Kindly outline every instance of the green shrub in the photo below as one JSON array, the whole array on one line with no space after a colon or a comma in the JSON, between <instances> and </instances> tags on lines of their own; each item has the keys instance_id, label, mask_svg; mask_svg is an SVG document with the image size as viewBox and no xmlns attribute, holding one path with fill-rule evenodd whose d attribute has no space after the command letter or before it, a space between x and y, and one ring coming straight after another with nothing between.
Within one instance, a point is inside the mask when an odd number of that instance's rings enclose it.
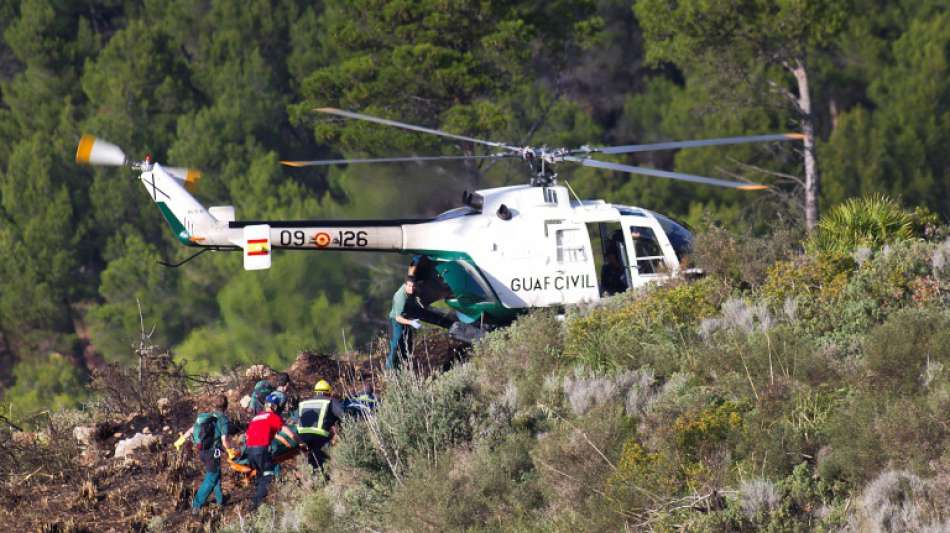
<instances>
[{"instance_id":1,"label":"green shrub","mask_svg":"<svg viewBox=\"0 0 950 533\"><path fill-rule=\"evenodd\" d=\"M862 377L862 384L873 390L895 394L912 395L922 391L925 383L925 370L932 364L950 365L950 319L944 314L929 310L905 309L895 313L888 321L872 330L864 342L864 361L867 372L866 378Z\"/></svg>"},{"instance_id":2,"label":"green shrub","mask_svg":"<svg viewBox=\"0 0 950 533\"><path fill-rule=\"evenodd\" d=\"M375 416L345 424L343 436L334 451L334 461L345 467L368 470L372 474L399 480L415 463L436 464L446 449L470 442L484 413L475 395L475 373L471 363L454 367L446 373L427 379L409 371L387 373L385 394Z\"/></svg>"},{"instance_id":3,"label":"green shrub","mask_svg":"<svg viewBox=\"0 0 950 533\"><path fill-rule=\"evenodd\" d=\"M528 407L541 400L545 377L558 369L563 363L563 325L555 317L555 312L548 310L540 310L522 316L511 326L491 333L482 341L476 345L472 359L477 371L479 382L483 389L498 394L510 386L517 397L513 407Z\"/></svg>"},{"instance_id":4,"label":"green shrub","mask_svg":"<svg viewBox=\"0 0 950 533\"><path fill-rule=\"evenodd\" d=\"M577 311L568 318L564 353L587 367L595 369L636 368L648 364L661 374L672 373L682 357L681 347L695 333L700 320L715 315L728 290L720 281L708 278L692 283L674 283L662 286L652 286L639 291L632 291L607 300L602 305Z\"/></svg>"},{"instance_id":5,"label":"green shrub","mask_svg":"<svg viewBox=\"0 0 950 533\"><path fill-rule=\"evenodd\" d=\"M384 522L388 528L404 531L484 531L521 530L533 521L534 514L541 509L543 502L537 477L529 451L535 439L527 434L514 434L504 443L494 448L483 446L471 451L463 447L447 452L448 457L431 466L418 468L393 492Z\"/></svg>"},{"instance_id":6,"label":"green shrub","mask_svg":"<svg viewBox=\"0 0 950 533\"><path fill-rule=\"evenodd\" d=\"M731 440L744 430L743 413L749 409L733 401L725 401L704 408L696 412L684 414L675 421L672 427L673 441L679 452L686 460L697 461L713 449Z\"/></svg>"},{"instance_id":7,"label":"green shrub","mask_svg":"<svg viewBox=\"0 0 950 533\"><path fill-rule=\"evenodd\" d=\"M786 258L800 248L798 244L801 238L800 232L790 229L780 228L765 236L753 236L749 230L741 233L717 227L711 227L696 234L691 260L710 277L726 280L730 285L746 289L760 286L767 278L769 267L775 262Z\"/></svg>"},{"instance_id":8,"label":"green shrub","mask_svg":"<svg viewBox=\"0 0 950 533\"><path fill-rule=\"evenodd\" d=\"M770 271L761 293L773 309L780 309L802 333L813 337L825 345L839 345L854 351L862 333L900 308L911 305L925 306L940 303L942 295L940 282L932 276L932 261L935 245L919 241L896 242L878 252L868 252L859 265L851 257L832 252L827 254L805 255L788 261L776 263Z\"/></svg>"},{"instance_id":9,"label":"green shrub","mask_svg":"<svg viewBox=\"0 0 950 533\"><path fill-rule=\"evenodd\" d=\"M58 353L52 353L44 357L40 357L19 362L13 367L14 385L3 392L2 401L5 406L6 415L16 420L27 417L45 409L53 411L75 407L88 396L83 374L74 364Z\"/></svg>"},{"instance_id":10,"label":"green shrub","mask_svg":"<svg viewBox=\"0 0 950 533\"><path fill-rule=\"evenodd\" d=\"M639 436L632 436L623 443L617 466L607 479L607 493L615 499L626 503L630 508L643 510L654 508L661 502L679 496L721 490L732 476L733 452L739 442L747 438L745 418L748 406L732 401L724 401L701 393L691 397L690 405L680 410L671 423L664 422L671 417L657 409L645 415L648 423L641 424Z\"/></svg>"},{"instance_id":11,"label":"green shrub","mask_svg":"<svg viewBox=\"0 0 950 533\"><path fill-rule=\"evenodd\" d=\"M879 434L874 429L876 418L879 412L878 399L872 395L856 394L839 404L836 410L829 419L824 429L827 435L827 447L820 451L817 457L819 476L829 482L841 480L856 486L877 473L885 462L886 457Z\"/></svg>"},{"instance_id":12,"label":"green shrub","mask_svg":"<svg viewBox=\"0 0 950 533\"><path fill-rule=\"evenodd\" d=\"M810 335L803 335L797 324L778 324L764 331L756 329L749 334L742 330L722 330L710 335L706 344L695 348L697 355L695 363L687 367L704 383L714 387L724 395L752 398L756 401L756 407L767 416L781 417L788 397L802 386L817 387L837 381L839 377L837 354L835 350L818 345Z\"/></svg>"},{"instance_id":13,"label":"green shrub","mask_svg":"<svg viewBox=\"0 0 950 533\"><path fill-rule=\"evenodd\" d=\"M609 495L607 480L616 471L618 459L624 443L636 435L633 421L623 415L623 407L619 405L607 405L594 408L585 416L569 421L562 419L553 430L541 436L532 454L540 479L549 514L555 516L556 529L561 529L569 524L578 525L568 517L575 514L592 519L596 516L601 522L588 521L580 530L591 531L616 528L621 526L630 502L618 499Z\"/></svg>"},{"instance_id":14,"label":"green shrub","mask_svg":"<svg viewBox=\"0 0 950 533\"><path fill-rule=\"evenodd\" d=\"M746 480L739 484L737 496L728 498L724 508L705 514L693 513L685 518L683 526L688 531L759 531L784 532L835 531L845 524L846 503L832 486L815 477L809 463L799 463L788 475L776 482L767 479L757 478Z\"/></svg>"},{"instance_id":15,"label":"green shrub","mask_svg":"<svg viewBox=\"0 0 950 533\"><path fill-rule=\"evenodd\" d=\"M825 329L831 338L854 339L875 325L886 320L888 316L903 307L925 302L929 299L925 294L931 270L930 259L933 245L921 242L900 242L874 255L857 269L836 301L827 305L821 317L830 326Z\"/></svg>"},{"instance_id":16,"label":"green shrub","mask_svg":"<svg viewBox=\"0 0 950 533\"><path fill-rule=\"evenodd\" d=\"M854 261L848 256L840 254L820 254L816 255L801 255L791 259L777 262L769 269L766 281L761 290L761 294L773 308L789 309L785 314L796 320L813 321L821 325L823 311L836 304L848 281L849 277L855 266Z\"/></svg>"},{"instance_id":17,"label":"green shrub","mask_svg":"<svg viewBox=\"0 0 950 533\"><path fill-rule=\"evenodd\" d=\"M568 405L575 416L583 415L592 408L601 405L624 405L626 414L631 417L639 415L654 395L655 376L653 370L647 367L636 370L626 370L612 374L598 373L582 367L576 367L572 375L568 375L563 378L563 390Z\"/></svg>"},{"instance_id":18,"label":"green shrub","mask_svg":"<svg viewBox=\"0 0 950 533\"><path fill-rule=\"evenodd\" d=\"M851 199L833 208L821 218L814 233L806 243L806 247L810 252L821 253L835 252L840 253L849 253L856 248L863 247L878 249L888 243L900 240L910 239L916 236L917 224L913 213L907 212L895 201L882 195Z\"/></svg>"},{"instance_id":19,"label":"green shrub","mask_svg":"<svg viewBox=\"0 0 950 533\"><path fill-rule=\"evenodd\" d=\"M866 486L861 496L859 507L849 521L847 531L946 531L950 526L950 517L946 507L950 504L946 485L923 479L909 472L890 470L881 474Z\"/></svg>"}]
</instances>

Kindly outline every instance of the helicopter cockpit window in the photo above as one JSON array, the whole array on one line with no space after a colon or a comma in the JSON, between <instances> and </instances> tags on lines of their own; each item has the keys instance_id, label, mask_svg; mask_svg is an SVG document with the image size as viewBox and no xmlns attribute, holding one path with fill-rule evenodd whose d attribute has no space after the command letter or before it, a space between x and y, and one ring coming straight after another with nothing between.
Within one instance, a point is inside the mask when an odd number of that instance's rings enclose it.
<instances>
[{"instance_id":1,"label":"helicopter cockpit window","mask_svg":"<svg viewBox=\"0 0 950 533\"><path fill-rule=\"evenodd\" d=\"M630 233L633 243L636 256L636 261L639 274L654 274L659 271L663 263L663 254L658 242L655 234L651 228L638 226L630 226Z\"/></svg>"},{"instance_id":2,"label":"helicopter cockpit window","mask_svg":"<svg viewBox=\"0 0 950 533\"><path fill-rule=\"evenodd\" d=\"M586 234L579 229L558 229L556 232L556 248L557 262L563 264L569 263L588 262L586 251L585 240Z\"/></svg>"},{"instance_id":3,"label":"helicopter cockpit window","mask_svg":"<svg viewBox=\"0 0 950 533\"><path fill-rule=\"evenodd\" d=\"M682 261L692 250L693 235L685 227L671 219L660 214L654 213L662 228L666 234L679 260Z\"/></svg>"}]
</instances>

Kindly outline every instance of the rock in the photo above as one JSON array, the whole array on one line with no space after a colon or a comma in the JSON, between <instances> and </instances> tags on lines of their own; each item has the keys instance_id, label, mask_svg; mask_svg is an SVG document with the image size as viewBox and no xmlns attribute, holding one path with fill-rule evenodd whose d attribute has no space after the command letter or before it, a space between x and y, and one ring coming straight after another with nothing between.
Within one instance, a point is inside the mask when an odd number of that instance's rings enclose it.
<instances>
[{"instance_id":1,"label":"rock","mask_svg":"<svg viewBox=\"0 0 950 533\"><path fill-rule=\"evenodd\" d=\"M83 466L88 467L94 465L98 462L100 455L99 449L95 447L91 446L84 449L83 450L79 457L79 463Z\"/></svg>"},{"instance_id":2,"label":"rock","mask_svg":"<svg viewBox=\"0 0 950 533\"><path fill-rule=\"evenodd\" d=\"M259 379L263 379L268 377L274 374L274 371L265 365L261 364L256 364L258 365L253 365L246 370L245 375L248 378Z\"/></svg>"},{"instance_id":3,"label":"rock","mask_svg":"<svg viewBox=\"0 0 950 533\"><path fill-rule=\"evenodd\" d=\"M73 435L82 449L83 448L87 448L92 445L92 441L95 435L96 431L94 426L76 426L73 431Z\"/></svg>"},{"instance_id":4,"label":"rock","mask_svg":"<svg viewBox=\"0 0 950 533\"><path fill-rule=\"evenodd\" d=\"M160 414L165 417L170 411L170 407L171 403L168 398L162 397L157 401L156 405Z\"/></svg>"},{"instance_id":5,"label":"rock","mask_svg":"<svg viewBox=\"0 0 950 533\"><path fill-rule=\"evenodd\" d=\"M14 431L12 434L11 439L14 445L25 447L29 447L35 445L37 441L37 437L36 433L30 432Z\"/></svg>"},{"instance_id":6,"label":"rock","mask_svg":"<svg viewBox=\"0 0 950 533\"><path fill-rule=\"evenodd\" d=\"M115 458L124 458L128 457L135 451L142 448L150 447L158 442L158 438L153 435L148 435L141 433L136 433L133 437L119 441L116 445L114 454Z\"/></svg>"}]
</instances>

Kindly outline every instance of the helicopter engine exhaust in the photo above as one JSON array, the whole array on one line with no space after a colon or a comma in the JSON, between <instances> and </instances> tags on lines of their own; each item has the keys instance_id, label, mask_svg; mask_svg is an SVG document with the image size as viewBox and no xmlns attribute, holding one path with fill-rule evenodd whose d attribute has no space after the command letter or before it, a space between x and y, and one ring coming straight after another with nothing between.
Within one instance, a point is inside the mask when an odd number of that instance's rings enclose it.
<instances>
[{"instance_id":1,"label":"helicopter engine exhaust","mask_svg":"<svg viewBox=\"0 0 950 533\"><path fill-rule=\"evenodd\" d=\"M484 198L479 194L475 192L470 192L466 190L463 193L462 200L463 204L476 210L481 212L484 204Z\"/></svg>"}]
</instances>

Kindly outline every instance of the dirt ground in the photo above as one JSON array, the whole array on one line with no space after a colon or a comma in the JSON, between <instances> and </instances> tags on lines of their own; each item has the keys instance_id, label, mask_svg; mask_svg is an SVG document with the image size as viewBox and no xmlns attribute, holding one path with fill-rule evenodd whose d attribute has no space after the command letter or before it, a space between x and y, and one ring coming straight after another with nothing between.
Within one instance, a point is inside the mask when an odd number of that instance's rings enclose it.
<instances>
[{"instance_id":1,"label":"dirt ground","mask_svg":"<svg viewBox=\"0 0 950 533\"><path fill-rule=\"evenodd\" d=\"M78 532L145 531L152 521L161 519L164 531L212 531L247 511L253 491L241 474L232 471L223 463L222 487L229 500L222 509L211 501L198 516L191 516L190 502L204 475L197 456L188 443L179 451L172 446L179 434L190 427L198 411L208 405L212 396L223 393L229 396L229 417L236 433L243 433L248 417L239 404L240 398L251 391L256 381L274 372L255 365L238 374L237 384L206 387L200 393L183 397L172 402L158 414L150 416L136 413L97 424L82 455L72 458L68 472L50 472L40 469L32 475L5 477L0 488L0 531ZM286 371L290 375L298 397L305 398L318 378L334 383L334 395L341 397L361 390L364 382L372 382L381 394L386 390L381 360L353 354L343 354L339 357L303 352ZM440 372L465 354L467 347L438 333L417 341L413 368L420 373ZM137 450L129 459L117 459L112 456L116 443L138 433L156 435L157 441L146 449ZM295 475L292 465L284 475Z\"/></svg>"}]
</instances>

